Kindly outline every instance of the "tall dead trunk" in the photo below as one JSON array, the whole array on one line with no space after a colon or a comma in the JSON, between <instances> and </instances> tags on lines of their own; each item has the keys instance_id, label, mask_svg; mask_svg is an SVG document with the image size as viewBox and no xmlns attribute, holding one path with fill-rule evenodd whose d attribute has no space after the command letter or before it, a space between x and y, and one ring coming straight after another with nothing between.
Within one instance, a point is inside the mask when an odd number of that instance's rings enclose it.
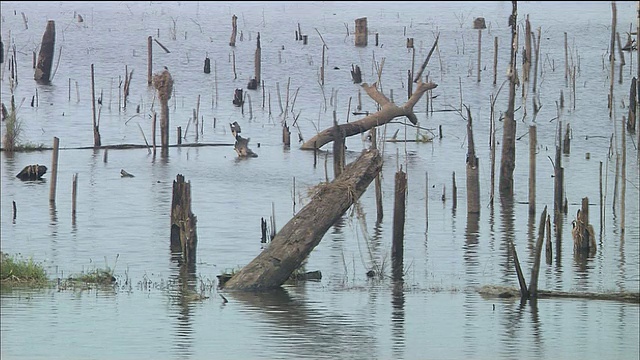
<instances>
[{"instance_id":1,"label":"tall dead trunk","mask_svg":"<svg viewBox=\"0 0 640 360\"><path fill-rule=\"evenodd\" d=\"M230 290L259 291L279 288L302 263L319 243L329 228L357 201L380 171L382 167L382 158L378 150L372 149L363 151L359 158L347 166L339 177L332 182L321 186L310 202L295 215L276 235L272 240L268 248L264 250L252 261L229 279L224 285L224 289Z\"/></svg>"},{"instance_id":2,"label":"tall dead trunk","mask_svg":"<svg viewBox=\"0 0 640 360\"><path fill-rule=\"evenodd\" d=\"M45 32L43 36L35 71L34 78L38 83L47 84L50 82L51 73L55 47L55 21L48 20Z\"/></svg>"},{"instance_id":3,"label":"tall dead trunk","mask_svg":"<svg viewBox=\"0 0 640 360\"><path fill-rule=\"evenodd\" d=\"M190 182L185 182L183 175L178 174L176 179L173 183L173 188L171 214L171 248L173 252L180 251L182 256L182 261L187 264L196 264L196 258L197 235L196 226L197 219L191 210L191 199Z\"/></svg>"},{"instance_id":4,"label":"tall dead trunk","mask_svg":"<svg viewBox=\"0 0 640 360\"><path fill-rule=\"evenodd\" d=\"M161 126L161 145L163 152L167 151L169 144L169 108L168 101L171 97L173 86L173 82L172 77L167 68L165 67L162 73L154 75L153 80L154 88L157 90L161 108L161 118L160 122Z\"/></svg>"},{"instance_id":5,"label":"tall dead trunk","mask_svg":"<svg viewBox=\"0 0 640 360\"><path fill-rule=\"evenodd\" d=\"M405 116L415 125L418 120L412 109L426 91L436 88L437 84L430 82L426 83L418 82L418 86L409 100L403 106L398 106L392 102L383 94L377 90L376 83L369 85L363 82L362 86L369 96L379 104L381 108L378 112L369 115L357 121L338 125L343 133L345 137L347 137L365 132L377 126L383 125L400 116ZM334 140L334 128L333 126L322 131L301 145L301 149L306 150L319 149L324 145Z\"/></svg>"},{"instance_id":6,"label":"tall dead trunk","mask_svg":"<svg viewBox=\"0 0 640 360\"><path fill-rule=\"evenodd\" d=\"M516 122L514 118L515 101L517 77L516 63L517 45L517 1L512 1L512 14L509 19L509 23L512 29L511 52L509 70L508 74L509 78L509 93L508 108L504 116L502 151L499 186L500 194L503 197L512 198L514 193L513 174L515 167L515 149L516 127Z\"/></svg>"}]
</instances>

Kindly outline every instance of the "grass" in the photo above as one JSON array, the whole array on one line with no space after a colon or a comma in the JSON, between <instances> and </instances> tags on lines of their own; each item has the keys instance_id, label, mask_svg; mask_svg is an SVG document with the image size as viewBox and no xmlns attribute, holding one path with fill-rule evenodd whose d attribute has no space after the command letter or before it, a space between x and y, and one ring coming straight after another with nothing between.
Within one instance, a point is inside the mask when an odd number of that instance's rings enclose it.
<instances>
[{"instance_id":1,"label":"grass","mask_svg":"<svg viewBox=\"0 0 640 360\"><path fill-rule=\"evenodd\" d=\"M116 280L113 274L113 270L107 267L106 269L95 269L86 273L70 277L69 280L82 283L89 284L106 285L113 284Z\"/></svg>"},{"instance_id":2,"label":"grass","mask_svg":"<svg viewBox=\"0 0 640 360\"><path fill-rule=\"evenodd\" d=\"M26 259L16 256L10 256L0 252L0 285L4 287L22 286L35 287L42 287L48 284L48 280L45 269L41 264L34 262L32 258Z\"/></svg>"}]
</instances>

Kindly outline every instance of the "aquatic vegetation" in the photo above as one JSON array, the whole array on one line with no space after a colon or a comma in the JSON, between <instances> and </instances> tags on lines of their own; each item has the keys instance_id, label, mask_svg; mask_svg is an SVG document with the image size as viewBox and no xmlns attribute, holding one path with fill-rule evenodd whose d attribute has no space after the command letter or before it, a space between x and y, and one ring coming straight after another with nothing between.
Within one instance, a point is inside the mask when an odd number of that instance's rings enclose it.
<instances>
[{"instance_id":1,"label":"aquatic vegetation","mask_svg":"<svg viewBox=\"0 0 640 360\"><path fill-rule=\"evenodd\" d=\"M32 258L24 259L18 255L12 256L0 252L0 286L5 287L20 286L41 287L46 285L48 281L46 272L42 264L35 262Z\"/></svg>"}]
</instances>

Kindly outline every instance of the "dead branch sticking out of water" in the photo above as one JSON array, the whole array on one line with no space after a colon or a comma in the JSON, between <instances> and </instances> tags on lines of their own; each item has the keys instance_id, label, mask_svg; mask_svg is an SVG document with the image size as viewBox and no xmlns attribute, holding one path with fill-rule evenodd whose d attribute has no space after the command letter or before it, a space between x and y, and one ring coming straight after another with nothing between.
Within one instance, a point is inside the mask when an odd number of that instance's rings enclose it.
<instances>
[{"instance_id":1,"label":"dead branch sticking out of water","mask_svg":"<svg viewBox=\"0 0 640 360\"><path fill-rule=\"evenodd\" d=\"M398 106L392 102L382 93L377 89L376 84L370 85L363 83L362 86L369 96L379 104L381 108L378 112L369 115L357 121L338 125L342 133L347 137L365 132L374 127L386 124L395 118L401 116L406 116L414 125L417 124L417 118L412 109L426 91L436 88L438 85L432 82L424 83L418 81L418 86L409 100L403 106ZM304 150L320 149L324 145L334 140L334 131L333 126L322 131L304 143L300 148Z\"/></svg>"}]
</instances>

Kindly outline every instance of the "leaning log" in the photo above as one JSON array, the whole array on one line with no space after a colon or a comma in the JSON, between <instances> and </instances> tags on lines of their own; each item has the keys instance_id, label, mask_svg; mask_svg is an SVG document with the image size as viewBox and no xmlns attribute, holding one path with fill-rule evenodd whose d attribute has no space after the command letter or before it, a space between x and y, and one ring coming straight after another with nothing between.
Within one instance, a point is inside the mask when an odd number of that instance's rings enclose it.
<instances>
[{"instance_id":1,"label":"leaning log","mask_svg":"<svg viewBox=\"0 0 640 360\"><path fill-rule=\"evenodd\" d=\"M400 116L405 116L410 120L412 124L416 125L418 121L413 109L415 105L426 91L436 88L438 85L432 82L424 83L418 81L418 86L408 101L401 106L395 104L376 88L376 83L369 85L366 82L361 85L370 97L380 105L380 111L369 115L357 121L338 125L345 138L354 135L365 132L377 126L383 125ZM333 126L322 131L304 143L300 148L304 150L320 149L324 145L334 140L334 128Z\"/></svg>"},{"instance_id":2,"label":"leaning log","mask_svg":"<svg viewBox=\"0 0 640 360\"><path fill-rule=\"evenodd\" d=\"M49 20L47 23L46 29L43 35L38 58L34 75L34 79L39 83L48 84L50 81L52 67L55 47L55 21Z\"/></svg>"},{"instance_id":3,"label":"leaning log","mask_svg":"<svg viewBox=\"0 0 640 360\"><path fill-rule=\"evenodd\" d=\"M319 243L329 228L357 201L380 171L382 167L382 158L377 150L372 149L363 151L359 158L347 166L338 178L330 183L321 185L318 191L307 205L298 212L275 236L267 249L263 250L255 259L231 277L224 285L225 290L259 291L279 288L303 262L311 252Z\"/></svg>"}]
</instances>

